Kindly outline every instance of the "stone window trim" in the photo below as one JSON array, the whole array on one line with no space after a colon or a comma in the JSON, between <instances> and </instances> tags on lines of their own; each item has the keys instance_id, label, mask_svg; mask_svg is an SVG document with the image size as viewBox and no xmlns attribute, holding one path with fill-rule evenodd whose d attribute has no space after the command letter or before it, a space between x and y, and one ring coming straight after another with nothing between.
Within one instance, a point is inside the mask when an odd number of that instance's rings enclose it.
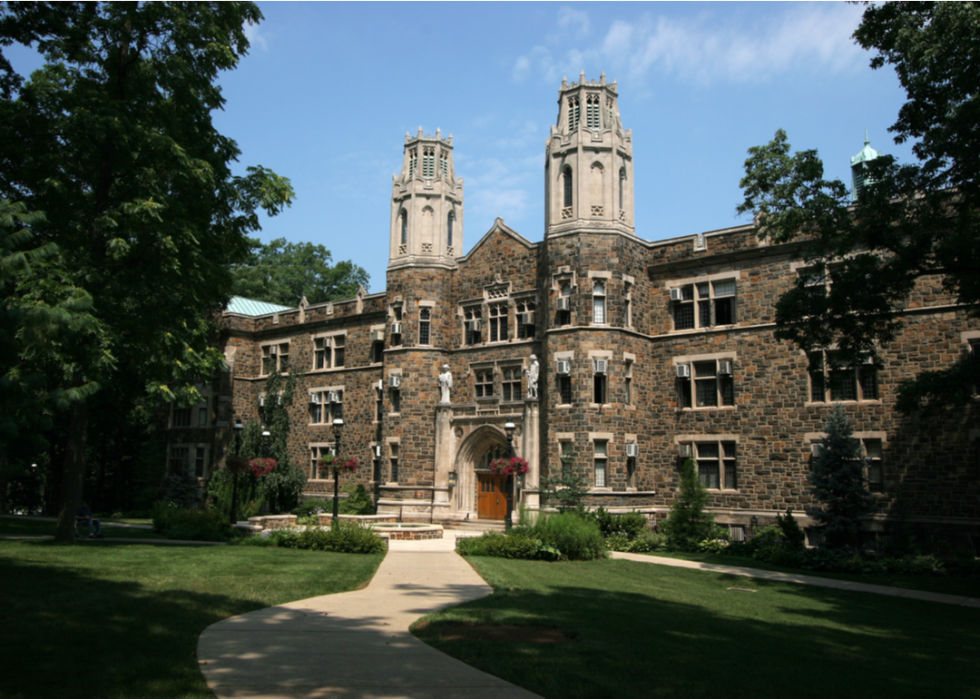
<instances>
[{"instance_id":1,"label":"stone window trim","mask_svg":"<svg viewBox=\"0 0 980 699\"><path fill-rule=\"evenodd\" d=\"M625 445L634 444L639 444L638 438L637 434L625 433L623 441L624 446L623 453L624 451L626 482L626 491L632 492L637 491L636 482L636 478L638 457L625 456Z\"/></svg>"},{"instance_id":2,"label":"stone window trim","mask_svg":"<svg viewBox=\"0 0 980 699\"><path fill-rule=\"evenodd\" d=\"M511 282L504 282L498 277L496 281L483 287L482 298L483 303L499 302L511 296L512 286Z\"/></svg>"},{"instance_id":3,"label":"stone window trim","mask_svg":"<svg viewBox=\"0 0 980 699\"><path fill-rule=\"evenodd\" d=\"M481 302L462 304L458 309L458 315L461 319L462 337L462 347L483 344L485 343L484 324L486 314L485 304ZM470 329L469 324L473 321L479 321L479 329L475 330Z\"/></svg>"},{"instance_id":4,"label":"stone window trim","mask_svg":"<svg viewBox=\"0 0 980 699\"><path fill-rule=\"evenodd\" d=\"M383 364L384 340L380 341L372 341L372 348L371 353L369 356L369 363L375 365ZM369 333L372 334L379 331L383 333L385 332L385 324L376 324L369 326ZM380 350L376 354L373 345L380 345Z\"/></svg>"},{"instance_id":5,"label":"stone window trim","mask_svg":"<svg viewBox=\"0 0 980 699\"><path fill-rule=\"evenodd\" d=\"M199 442L174 442L167 445L167 470L170 474L174 473L174 469L182 462L187 466L195 478L203 480L209 471L211 444Z\"/></svg>"},{"instance_id":6,"label":"stone window trim","mask_svg":"<svg viewBox=\"0 0 980 699\"><path fill-rule=\"evenodd\" d=\"M510 342L512 333L510 331L511 303L507 300L488 302L486 309L485 317L487 318L487 329L486 344L500 344Z\"/></svg>"},{"instance_id":7,"label":"stone window trim","mask_svg":"<svg viewBox=\"0 0 980 699\"><path fill-rule=\"evenodd\" d=\"M980 359L980 330L975 331L967 331L961 332L961 341L963 345L964 354L973 355L975 360ZM974 388L974 400L980 399L980 382Z\"/></svg>"},{"instance_id":8,"label":"stone window trim","mask_svg":"<svg viewBox=\"0 0 980 699\"><path fill-rule=\"evenodd\" d=\"M335 418L343 419L343 409L345 386L340 385L309 388L307 392L310 398L309 403L310 426L327 426L332 425ZM328 400L330 392L337 394L338 400L332 402ZM317 396L318 403L312 400L313 396Z\"/></svg>"},{"instance_id":9,"label":"stone window trim","mask_svg":"<svg viewBox=\"0 0 980 699\"><path fill-rule=\"evenodd\" d=\"M671 371L677 382L678 410L686 412L691 411L701 411L736 410L737 406L735 398L734 377L737 355L736 351L710 354L681 356L672 358ZM714 404L700 405L699 386L709 383L713 377L714 388ZM697 375L697 365L715 364L714 377ZM676 367L684 365L689 367L690 376L686 378L678 377ZM720 362L731 362L732 372L729 376L721 374Z\"/></svg>"},{"instance_id":10,"label":"stone window trim","mask_svg":"<svg viewBox=\"0 0 980 699\"><path fill-rule=\"evenodd\" d=\"M168 423L171 429L209 428L212 424L211 409L214 404L211 386L198 389L202 396L202 400L190 406L181 408L176 402L170 402L170 411Z\"/></svg>"},{"instance_id":11,"label":"stone window trim","mask_svg":"<svg viewBox=\"0 0 980 699\"><path fill-rule=\"evenodd\" d=\"M525 367L523 360L506 360L497 363L497 369L499 370L501 378L501 392L500 396L501 402L510 403L522 402L524 398L523 383L523 376ZM511 392L511 398L507 398L507 392ZM516 395L514 392L516 387Z\"/></svg>"},{"instance_id":12,"label":"stone window trim","mask_svg":"<svg viewBox=\"0 0 980 699\"><path fill-rule=\"evenodd\" d=\"M829 371L823 371L822 390L817 380L816 374L809 370L810 358L801 350L808 367L808 395L804 407L817 407L840 403L847 405L874 405L881 404L880 393L880 380L877 369L873 364L862 364L855 366L840 366L840 371L854 371L853 385L849 383L848 389L853 389L855 398L843 398L834 395L834 384L832 379L828 380ZM834 345L821 350L816 350L809 354L820 355L821 367L833 366L832 356L838 348ZM815 392L822 395L822 399L814 399ZM870 392L874 397L866 397Z\"/></svg>"},{"instance_id":13,"label":"stone window trim","mask_svg":"<svg viewBox=\"0 0 980 699\"><path fill-rule=\"evenodd\" d=\"M887 431L856 431L852 432L851 438L860 442L864 456L868 463L864 474L868 488L872 495L877 498L884 497L885 471L885 463L884 452L889 443ZM804 434L804 441L811 456L816 456L818 443L828 435L824 432L813 432Z\"/></svg>"},{"instance_id":14,"label":"stone window trim","mask_svg":"<svg viewBox=\"0 0 980 699\"><path fill-rule=\"evenodd\" d=\"M738 492L738 463L739 459L738 450L739 440L738 435L724 434L698 434L696 435L675 435L674 442L678 445L687 444L692 446L691 456L694 460L702 481L711 492ZM718 484L717 488L704 481L712 477L708 474L702 474L700 462L713 463L718 468L715 474ZM701 445L708 448L712 445L716 445L715 455L704 454L698 450ZM735 487L730 487L733 479Z\"/></svg>"},{"instance_id":15,"label":"stone window trim","mask_svg":"<svg viewBox=\"0 0 980 699\"><path fill-rule=\"evenodd\" d=\"M588 407L595 408L600 408L610 404L609 395L609 378L612 371L612 366L614 353L609 350L589 350L587 356L590 361L590 367L593 377L593 398ZM596 360L605 360L606 364L605 373L600 373L597 369ZM601 403L595 400L600 394L605 398Z\"/></svg>"},{"instance_id":16,"label":"stone window trim","mask_svg":"<svg viewBox=\"0 0 980 699\"><path fill-rule=\"evenodd\" d=\"M401 441L400 437L387 437L385 443L388 453L389 464L387 484L397 484L399 481L399 474L398 469L399 465Z\"/></svg>"},{"instance_id":17,"label":"stone window trim","mask_svg":"<svg viewBox=\"0 0 980 699\"><path fill-rule=\"evenodd\" d=\"M636 355L631 353L624 352L623 356L624 372L624 405L627 409L636 410L633 382L634 377L633 370L636 364Z\"/></svg>"},{"instance_id":18,"label":"stone window trim","mask_svg":"<svg viewBox=\"0 0 980 699\"><path fill-rule=\"evenodd\" d=\"M336 441L330 441L328 442L312 442L308 444L308 448L310 456L310 480L332 482L333 478L322 478L323 474L319 470L318 461L322 456L329 455L336 455Z\"/></svg>"},{"instance_id":19,"label":"stone window trim","mask_svg":"<svg viewBox=\"0 0 980 699\"><path fill-rule=\"evenodd\" d=\"M259 376L263 377L271 375L274 371L270 370L272 361L271 357L275 356L275 365L274 369L285 375L288 374L290 347L290 340L277 339L259 343L258 347L261 354L260 359Z\"/></svg>"},{"instance_id":20,"label":"stone window trim","mask_svg":"<svg viewBox=\"0 0 980 699\"><path fill-rule=\"evenodd\" d=\"M345 368L345 356L347 329L311 334L310 339L314 346L312 367L310 371L319 372L336 370ZM323 347L318 348L318 342L323 341ZM317 368L318 360L322 363L321 367ZM322 358L318 355L321 351L324 353ZM336 338L340 338L339 343ZM337 349L339 351L339 361Z\"/></svg>"},{"instance_id":21,"label":"stone window trim","mask_svg":"<svg viewBox=\"0 0 980 699\"><path fill-rule=\"evenodd\" d=\"M593 280L591 289L592 303L592 313L590 325L609 326L608 315L607 297L609 294L609 282L611 279L611 273L598 273L589 271L589 277ZM599 276L602 274L609 274L609 276Z\"/></svg>"},{"instance_id":22,"label":"stone window trim","mask_svg":"<svg viewBox=\"0 0 980 699\"><path fill-rule=\"evenodd\" d=\"M398 376L404 383L403 368L394 368L389 370L384 380L384 385L387 389L389 393L389 399L391 404L391 408L389 415L395 416L400 415L400 411L401 387L391 387L388 377L393 376Z\"/></svg>"},{"instance_id":23,"label":"stone window trim","mask_svg":"<svg viewBox=\"0 0 980 699\"><path fill-rule=\"evenodd\" d=\"M669 301L670 313L673 320L670 334L702 332L709 329L729 327L736 327L738 323L738 290L744 274L739 269L674 280L665 283L665 291L668 298L673 289L682 289L685 293L682 301ZM719 292L716 287L726 282L731 282L734 286L734 292L730 294ZM726 313L731 322L719 322L717 317L722 315L723 309L727 309Z\"/></svg>"},{"instance_id":24,"label":"stone window trim","mask_svg":"<svg viewBox=\"0 0 980 699\"><path fill-rule=\"evenodd\" d=\"M609 465L611 452L610 448L614 443L614 433L598 432L590 432L587 436L592 448L593 472L593 486L589 490L604 492L611 490L609 474L611 469Z\"/></svg>"}]
</instances>

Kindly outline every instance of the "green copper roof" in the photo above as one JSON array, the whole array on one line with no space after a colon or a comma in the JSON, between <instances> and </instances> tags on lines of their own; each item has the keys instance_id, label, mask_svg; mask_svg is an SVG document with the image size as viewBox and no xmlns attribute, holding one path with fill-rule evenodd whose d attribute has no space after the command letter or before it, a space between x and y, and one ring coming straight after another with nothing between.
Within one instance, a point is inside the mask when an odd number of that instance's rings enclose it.
<instances>
[{"instance_id":1,"label":"green copper roof","mask_svg":"<svg viewBox=\"0 0 980 699\"><path fill-rule=\"evenodd\" d=\"M233 296L229 302L225 312L249 316L257 316L290 310L291 307L240 297Z\"/></svg>"},{"instance_id":2,"label":"green copper roof","mask_svg":"<svg viewBox=\"0 0 980 699\"><path fill-rule=\"evenodd\" d=\"M879 157L879 153L877 151L870 147L870 142L866 129L864 148L856 155L851 158L851 166L870 161Z\"/></svg>"}]
</instances>

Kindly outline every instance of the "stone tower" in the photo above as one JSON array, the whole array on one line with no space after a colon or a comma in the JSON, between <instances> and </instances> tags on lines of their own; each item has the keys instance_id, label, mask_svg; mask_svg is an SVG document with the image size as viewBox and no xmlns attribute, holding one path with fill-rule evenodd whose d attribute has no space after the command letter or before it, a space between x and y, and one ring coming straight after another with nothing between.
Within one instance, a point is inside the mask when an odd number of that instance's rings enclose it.
<instances>
[{"instance_id":1,"label":"stone tower","mask_svg":"<svg viewBox=\"0 0 980 699\"><path fill-rule=\"evenodd\" d=\"M851 158L852 184L852 190L851 201L856 202L865 186L873 183L867 171L867 167L868 163L880 157L879 152L870 147L870 141L866 130L863 149L856 155Z\"/></svg>"},{"instance_id":2,"label":"stone tower","mask_svg":"<svg viewBox=\"0 0 980 699\"><path fill-rule=\"evenodd\" d=\"M444 140L437 128L435 136L424 136L421 127L414 138L406 133L402 171L394 176L391 206L389 270L407 267L431 267L456 268L455 258L463 252L463 180L455 175L452 150L452 136Z\"/></svg>"},{"instance_id":3,"label":"stone tower","mask_svg":"<svg viewBox=\"0 0 980 699\"><path fill-rule=\"evenodd\" d=\"M604 72L599 81L587 82L583 70L579 82L571 84L564 78L560 89L558 123L552 126L546 149L545 180L546 215L546 235L550 236L576 230L615 231L635 236L633 212L633 171L631 130L623 130L618 108L617 81L607 84Z\"/></svg>"}]
</instances>

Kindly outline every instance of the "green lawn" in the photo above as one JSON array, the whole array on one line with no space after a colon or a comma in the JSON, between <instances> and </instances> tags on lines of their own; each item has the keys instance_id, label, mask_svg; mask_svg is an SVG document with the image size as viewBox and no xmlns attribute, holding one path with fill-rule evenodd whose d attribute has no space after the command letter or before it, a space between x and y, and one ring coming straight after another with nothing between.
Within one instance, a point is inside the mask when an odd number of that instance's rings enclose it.
<instances>
[{"instance_id":1,"label":"green lawn","mask_svg":"<svg viewBox=\"0 0 980 699\"><path fill-rule=\"evenodd\" d=\"M0 541L0 581L2 589L0 652L4 668L0 682L0 699L130 699L136 697L212 697L199 671L195 653L198 635L209 625L227 617L279 603L358 588L372 577L382 557L236 546L189 547L131 544L62 545L36 541Z\"/></svg>"},{"instance_id":2,"label":"green lawn","mask_svg":"<svg viewBox=\"0 0 980 699\"><path fill-rule=\"evenodd\" d=\"M470 561L496 590L492 596L428 617L430 624L417 635L444 652L550 699L585 697L702 697L751 698L906 697L918 699L935 693L956 698L980 696L975 663L980 651L980 610L882 596L773 582L617 560L559 564L473 557ZM556 627L572 638L571 643L533 643L439 639L439 622L503 625L510 624Z\"/></svg>"}]
</instances>

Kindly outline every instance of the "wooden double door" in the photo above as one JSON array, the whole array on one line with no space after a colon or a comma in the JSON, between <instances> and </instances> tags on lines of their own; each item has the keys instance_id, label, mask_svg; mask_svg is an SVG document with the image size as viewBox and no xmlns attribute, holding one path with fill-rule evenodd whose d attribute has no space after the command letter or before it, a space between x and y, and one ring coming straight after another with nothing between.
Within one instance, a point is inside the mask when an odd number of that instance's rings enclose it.
<instances>
[{"instance_id":1,"label":"wooden double door","mask_svg":"<svg viewBox=\"0 0 980 699\"><path fill-rule=\"evenodd\" d=\"M509 477L502 475L480 473L478 477L479 490L478 495L478 518L486 519L502 520L506 518L508 505L509 491Z\"/></svg>"}]
</instances>

